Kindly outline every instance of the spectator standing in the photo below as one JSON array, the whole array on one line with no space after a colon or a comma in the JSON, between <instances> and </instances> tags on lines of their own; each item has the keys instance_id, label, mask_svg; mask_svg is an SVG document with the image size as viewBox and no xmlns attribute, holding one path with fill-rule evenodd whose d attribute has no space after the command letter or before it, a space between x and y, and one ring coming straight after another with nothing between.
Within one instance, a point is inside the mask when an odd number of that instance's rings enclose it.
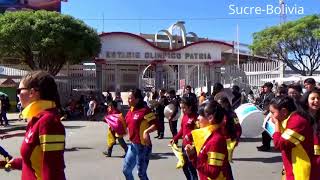
<instances>
[{"instance_id":1,"label":"spectator standing","mask_svg":"<svg viewBox=\"0 0 320 180\"><path fill-rule=\"evenodd\" d=\"M316 81L312 78L308 78L304 80L304 86L307 92L314 90L316 87Z\"/></svg>"},{"instance_id":2,"label":"spectator standing","mask_svg":"<svg viewBox=\"0 0 320 180\"><path fill-rule=\"evenodd\" d=\"M234 110L240 106L241 104L242 96L240 92L240 87L236 85L235 84L232 88L232 93L234 97L232 99L232 103L231 105L233 110Z\"/></svg>"},{"instance_id":3,"label":"spectator standing","mask_svg":"<svg viewBox=\"0 0 320 180\"><path fill-rule=\"evenodd\" d=\"M155 108L156 115L158 119L158 135L154 138L163 139L164 135L165 126L164 125L164 109L168 104L168 100L166 96L165 95L166 91L165 89L161 89L159 92L159 97L157 103L156 110Z\"/></svg>"},{"instance_id":4,"label":"spectator standing","mask_svg":"<svg viewBox=\"0 0 320 180\"><path fill-rule=\"evenodd\" d=\"M1 114L0 121L1 125L7 126L9 125L7 117L7 111L8 111L10 106L9 99L8 97L3 94L0 97L0 106ZM4 120L4 125L3 123Z\"/></svg>"},{"instance_id":5,"label":"spectator standing","mask_svg":"<svg viewBox=\"0 0 320 180\"><path fill-rule=\"evenodd\" d=\"M87 115L88 119L93 121L97 112L97 102L96 100L93 96L91 97L90 98L89 105L88 103L89 108L87 112Z\"/></svg>"},{"instance_id":6,"label":"spectator standing","mask_svg":"<svg viewBox=\"0 0 320 180\"><path fill-rule=\"evenodd\" d=\"M292 97L295 101L299 101L301 99L302 95L302 87L298 84L290 84L288 87L288 96Z\"/></svg>"},{"instance_id":7,"label":"spectator standing","mask_svg":"<svg viewBox=\"0 0 320 180\"><path fill-rule=\"evenodd\" d=\"M198 104L198 102L197 97L195 93L193 93L191 89L192 89L190 85L188 85L185 87L185 91L183 97L187 97L192 98L190 99L194 102L192 103Z\"/></svg>"},{"instance_id":8,"label":"spectator standing","mask_svg":"<svg viewBox=\"0 0 320 180\"><path fill-rule=\"evenodd\" d=\"M170 90L169 92L169 96L168 98L169 104L173 104L175 108L171 116L171 117L168 118L170 128L173 138L177 133L177 129L178 117L179 119L178 114L180 108L179 106L179 102L180 104L179 100L176 95L176 91L174 90Z\"/></svg>"},{"instance_id":9,"label":"spectator standing","mask_svg":"<svg viewBox=\"0 0 320 180\"><path fill-rule=\"evenodd\" d=\"M260 108L263 110L263 114L266 116L268 115L269 111L269 105L271 101L275 96L276 95L272 92L273 84L270 82L268 82L264 84L263 89L264 87L264 92L261 98ZM258 151L268 151L270 150L270 146L271 140L272 139L269 134L265 131L262 134L262 145L257 147Z\"/></svg>"}]
</instances>

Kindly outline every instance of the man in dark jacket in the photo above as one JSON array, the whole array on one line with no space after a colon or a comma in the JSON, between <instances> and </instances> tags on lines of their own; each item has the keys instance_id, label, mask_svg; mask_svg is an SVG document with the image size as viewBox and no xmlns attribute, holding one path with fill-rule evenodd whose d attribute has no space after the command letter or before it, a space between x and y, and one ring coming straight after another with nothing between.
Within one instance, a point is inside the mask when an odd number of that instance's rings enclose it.
<instances>
[{"instance_id":1,"label":"man in dark jacket","mask_svg":"<svg viewBox=\"0 0 320 180\"><path fill-rule=\"evenodd\" d=\"M271 101L275 96L276 95L272 92L273 84L270 82L266 82L263 87L264 89L264 93L263 93L261 98L261 102L259 105L259 106L263 111L263 113L265 116L268 115L269 111L269 105ZM262 146L257 147L258 151L268 151L270 150L270 146L271 140L272 139L269 134L265 131L262 134Z\"/></svg>"},{"instance_id":2,"label":"man in dark jacket","mask_svg":"<svg viewBox=\"0 0 320 180\"><path fill-rule=\"evenodd\" d=\"M166 91L165 89L161 89L159 92L159 97L158 102L156 108L156 117L157 115L159 125L158 130L158 135L154 138L163 139L164 135L164 116L164 109L168 104L168 100L166 96L165 95Z\"/></svg>"}]
</instances>

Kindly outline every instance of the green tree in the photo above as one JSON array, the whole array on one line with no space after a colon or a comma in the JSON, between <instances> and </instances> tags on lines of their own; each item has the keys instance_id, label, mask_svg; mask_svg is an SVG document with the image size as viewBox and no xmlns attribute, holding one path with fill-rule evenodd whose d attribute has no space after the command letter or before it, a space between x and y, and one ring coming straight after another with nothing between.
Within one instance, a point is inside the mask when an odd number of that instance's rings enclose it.
<instances>
[{"instance_id":1,"label":"green tree","mask_svg":"<svg viewBox=\"0 0 320 180\"><path fill-rule=\"evenodd\" d=\"M58 73L63 66L67 61L71 64L77 63L94 58L100 51L101 45L100 39L96 31L89 27L82 21L76 19L68 15L63 15L56 12L42 11L19 11L17 12L7 12L0 16L0 59L6 57L19 59L33 70L42 69L47 71L54 75Z\"/></svg>"},{"instance_id":2,"label":"green tree","mask_svg":"<svg viewBox=\"0 0 320 180\"><path fill-rule=\"evenodd\" d=\"M255 54L268 57L271 59L277 59L282 61L290 67L294 71L302 75L311 75L319 68L320 64L320 17L317 15L312 15L301 18L295 21L288 22L278 26L273 26L265 29L259 32L253 33L253 43L251 46L251 48Z\"/></svg>"}]
</instances>

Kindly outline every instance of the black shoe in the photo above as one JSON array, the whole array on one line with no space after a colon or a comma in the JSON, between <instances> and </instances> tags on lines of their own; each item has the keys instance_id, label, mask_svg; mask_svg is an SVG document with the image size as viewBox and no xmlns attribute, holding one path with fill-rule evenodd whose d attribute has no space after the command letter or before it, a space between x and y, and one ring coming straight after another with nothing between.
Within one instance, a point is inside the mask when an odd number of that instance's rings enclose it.
<instances>
[{"instance_id":1,"label":"black shoe","mask_svg":"<svg viewBox=\"0 0 320 180\"><path fill-rule=\"evenodd\" d=\"M267 152L271 150L270 146L265 146L264 145L257 147L257 150L260 151Z\"/></svg>"},{"instance_id":2,"label":"black shoe","mask_svg":"<svg viewBox=\"0 0 320 180\"><path fill-rule=\"evenodd\" d=\"M159 135L158 135L153 138L159 138Z\"/></svg>"},{"instance_id":3,"label":"black shoe","mask_svg":"<svg viewBox=\"0 0 320 180\"><path fill-rule=\"evenodd\" d=\"M107 152L109 151L103 151L105 152L102 152L105 156L110 157L111 157L111 154Z\"/></svg>"}]
</instances>

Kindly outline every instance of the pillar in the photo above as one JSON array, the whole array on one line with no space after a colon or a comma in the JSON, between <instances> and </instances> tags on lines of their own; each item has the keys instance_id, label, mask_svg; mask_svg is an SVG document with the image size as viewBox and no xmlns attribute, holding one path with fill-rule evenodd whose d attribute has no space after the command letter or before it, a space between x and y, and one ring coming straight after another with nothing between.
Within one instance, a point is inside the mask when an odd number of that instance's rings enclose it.
<instances>
[{"instance_id":1,"label":"pillar","mask_svg":"<svg viewBox=\"0 0 320 180\"><path fill-rule=\"evenodd\" d=\"M155 88L158 90L162 88L163 88L163 63L159 61L155 62Z\"/></svg>"},{"instance_id":2,"label":"pillar","mask_svg":"<svg viewBox=\"0 0 320 180\"><path fill-rule=\"evenodd\" d=\"M100 92L102 93L102 65L101 63L97 63L96 61L96 89Z\"/></svg>"}]
</instances>

